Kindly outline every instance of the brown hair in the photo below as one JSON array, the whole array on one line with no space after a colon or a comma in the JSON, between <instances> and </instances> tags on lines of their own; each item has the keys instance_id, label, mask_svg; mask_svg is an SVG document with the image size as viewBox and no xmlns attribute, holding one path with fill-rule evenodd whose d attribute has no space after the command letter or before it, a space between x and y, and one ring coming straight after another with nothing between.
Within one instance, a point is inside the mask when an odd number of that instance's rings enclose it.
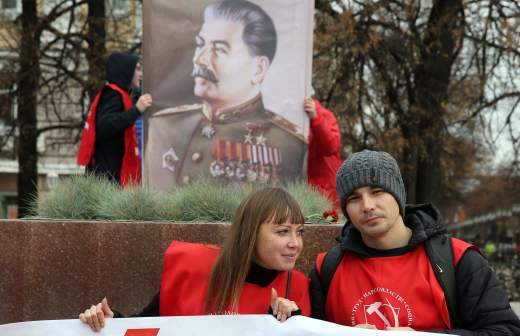
<instances>
[{"instance_id":1,"label":"brown hair","mask_svg":"<svg viewBox=\"0 0 520 336\"><path fill-rule=\"evenodd\" d=\"M212 271L205 303L205 308L208 313L222 314L230 304L232 310L236 310L242 289L254 256L257 235L260 227L263 223L270 222L281 224L288 221L292 223L303 224L304 218L298 203L288 192L281 188L271 187L254 191L243 200L235 213L230 230L224 242Z\"/></svg>"}]
</instances>

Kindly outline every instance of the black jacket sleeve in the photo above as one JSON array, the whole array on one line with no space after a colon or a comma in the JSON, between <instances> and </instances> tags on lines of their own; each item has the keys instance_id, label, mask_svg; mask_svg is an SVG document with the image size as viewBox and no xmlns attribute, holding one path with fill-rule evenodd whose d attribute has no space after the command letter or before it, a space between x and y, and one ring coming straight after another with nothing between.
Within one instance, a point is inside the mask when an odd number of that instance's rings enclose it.
<instances>
[{"instance_id":1,"label":"black jacket sleeve","mask_svg":"<svg viewBox=\"0 0 520 336\"><path fill-rule=\"evenodd\" d=\"M124 130L132 125L139 116L140 114L135 105L125 112L121 95L117 92L109 88L105 88L102 93L96 112L96 136L102 138L109 138L113 137L122 138L124 134Z\"/></svg>"},{"instance_id":2,"label":"black jacket sleeve","mask_svg":"<svg viewBox=\"0 0 520 336\"><path fill-rule=\"evenodd\" d=\"M152 299L148 305L140 312L136 314L129 316L128 317L155 317L160 316L159 304L160 300L160 292L157 292ZM119 312L114 310L114 318L117 318L126 317L128 316L125 316Z\"/></svg>"},{"instance_id":3,"label":"black jacket sleeve","mask_svg":"<svg viewBox=\"0 0 520 336\"><path fill-rule=\"evenodd\" d=\"M320 278L316 267L314 267L309 275L311 281L309 291L310 291L311 309L311 317L322 320L326 320L325 307L325 302L326 300L325 293L322 287Z\"/></svg>"},{"instance_id":4,"label":"black jacket sleeve","mask_svg":"<svg viewBox=\"0 0 520 336\"><path fill-rule=\"evenodd\" d=\"M468 250L461 258L456 268L457 290L457 305L459 314L460 326L456 329L440 331L444 333L465 336L493 336L520 335L520 321L512 309L509 303L506 292L497 279L495 274L486 261L479 253L473 250Z\"/></svg>"}]
</instances>

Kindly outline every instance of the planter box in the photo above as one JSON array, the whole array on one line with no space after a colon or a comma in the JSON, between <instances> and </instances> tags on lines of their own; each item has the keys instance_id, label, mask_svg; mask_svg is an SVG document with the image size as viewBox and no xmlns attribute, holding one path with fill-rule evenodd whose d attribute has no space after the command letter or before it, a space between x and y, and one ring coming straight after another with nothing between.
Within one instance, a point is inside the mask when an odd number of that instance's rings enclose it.
<instances>
[{"instance_id":1,"label":"planter box","mask_svg":"<svg viewBox=\"0 0 520 336\"><path fill-rule=\"evenodd\" d=\"M172 240L220 244L229 225L222 223L126 222L31 220L0 220L0 268L2 273L0 279L0 324L33 320L77 318L78 314L92 304L97 303L106 295L112 308L126 314L139 312L159 289L162 271L163 253ZM305 226L304 249L297 263L297 268L307 273L312 267L317 253L327 250L335 244L334 238L340 233L341 225L309 225Z\"/></svg>"}]
</instances>

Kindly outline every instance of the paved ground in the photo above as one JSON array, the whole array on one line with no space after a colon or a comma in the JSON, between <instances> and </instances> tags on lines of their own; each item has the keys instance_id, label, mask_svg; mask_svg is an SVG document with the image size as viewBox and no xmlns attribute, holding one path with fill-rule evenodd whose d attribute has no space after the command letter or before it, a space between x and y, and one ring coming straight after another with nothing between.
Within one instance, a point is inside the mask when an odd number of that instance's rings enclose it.
<instances>
[{"instance_id":1,"label":"paved ground","mask_svg":"<svg viewBox=\"0 0 520 336\"><path fill-rule=\"evenodd\" d=\"M511 302L511 305L516 314L520 317L520 302Z\"/></svg>"}]
</instances>

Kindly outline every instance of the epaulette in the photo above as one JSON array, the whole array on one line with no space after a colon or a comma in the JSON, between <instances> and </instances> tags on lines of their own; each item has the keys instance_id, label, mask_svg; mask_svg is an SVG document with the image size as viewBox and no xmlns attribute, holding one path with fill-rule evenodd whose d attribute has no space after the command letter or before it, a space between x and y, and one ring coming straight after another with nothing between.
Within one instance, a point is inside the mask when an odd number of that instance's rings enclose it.
<instances>
[{"instance_id":1,"label":"epaulette","mask_svg":"<svg viewBox=\"0 0 520 336\"><path fill-rule=\"evenodd\" d=\"M151 117L159 117L178 113L193 112L197 111L202 109L203 105L201 104L186 104L188 105L183 105L164 109L158 112L153 114Z\"/></svg>"},{"instance_id":2,"label":"epaulette","mask_svg":"<svg viewBox=\"0 0 520 336\"><path fill-rule=\"evenodd\" d=\"M308 140L305 136L301 128L297 126L297 125L286 119L280 115L266 109L265 112L269 121L286 131L305 143L308 144Z\"/></svg>"}]
</instances>

